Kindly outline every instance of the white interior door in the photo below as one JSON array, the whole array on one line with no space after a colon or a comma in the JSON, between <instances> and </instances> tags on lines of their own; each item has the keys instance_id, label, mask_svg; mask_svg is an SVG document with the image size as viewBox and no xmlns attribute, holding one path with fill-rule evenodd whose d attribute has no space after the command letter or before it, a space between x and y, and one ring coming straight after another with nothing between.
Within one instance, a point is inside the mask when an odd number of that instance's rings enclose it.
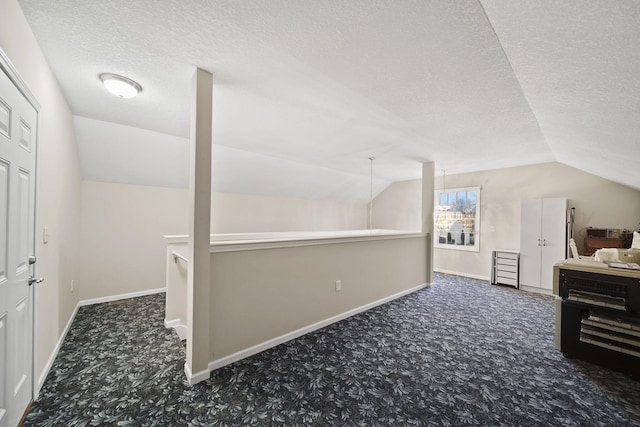
<instances>
[{"instance_id":1,"label":"white interior door","mask_svg":"<svg viewBox=\"0 0 640 427\"><path fill-rule=\"evenodd\" d=\"M0 392L0 426L14 427L19 421L32 398L33 352L33 290L30 284L30 274L35 266L30 265L29 257L34 254L36 137L37 123L37 112L0 68L0 374L2 381Z\"/></svg>"},{"instance_id":2,"label":"white interior door","mask_svg":"<svg viewBox=\"0 0 640 427\"><path fill-rule=\"evenodd\" d=\"M566 258L567 202L566 198L548 198L543 199L542 212L543 218L541 235L542 239L541 268L540 286L544 289L553 290L553 265Z\"/></svg>"},{"instance_id":3,"label":"white interior door","mask_svg":"<svg viewBox=\"0 0 640 427\"><path fill-rule=\"evenodd\" d=\"M542 203L541 199L522 200L521 208L520 271L520 284L525 286L540 287L540 281L541 245L542 209Z\"/></svg>"}]
</instances>

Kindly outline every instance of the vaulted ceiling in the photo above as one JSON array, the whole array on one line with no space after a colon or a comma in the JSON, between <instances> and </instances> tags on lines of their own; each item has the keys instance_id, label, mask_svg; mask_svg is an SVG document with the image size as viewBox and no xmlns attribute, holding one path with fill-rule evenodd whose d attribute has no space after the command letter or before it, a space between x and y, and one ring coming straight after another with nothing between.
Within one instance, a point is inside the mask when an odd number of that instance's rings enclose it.
<instances>
[{"instance_id":1,"label":"vaulted ceiling","mask_svg":"<svg viewBox=\"0 0 640 427\"><path fill-rule=\"evenodd\" d=\"M589 0L468 0L456 1L434 0L135 0L20 0L21 6L74 114L82 170L85 179L135 184L185 187L187 183L191 75L198 66L214 75L214 187L217 191L364 202L369 198L370 156L374 156L374 185L376 194L392 182L420 177L422 161L435 161L437 170L451 174L553 161L558 161L640 190L640 45L640 2L636 0L597 1ZM106 92L97 76L106 71L134 79L144 87L140 95L130 100L120 100Z\"/></svg>"}]
</instances>

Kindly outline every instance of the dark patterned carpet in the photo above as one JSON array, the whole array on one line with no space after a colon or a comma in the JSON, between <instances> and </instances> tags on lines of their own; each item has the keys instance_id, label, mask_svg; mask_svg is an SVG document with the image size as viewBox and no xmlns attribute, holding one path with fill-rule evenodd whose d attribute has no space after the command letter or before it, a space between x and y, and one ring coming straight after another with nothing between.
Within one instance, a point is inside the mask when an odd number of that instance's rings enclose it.
<instances>
[{"instance_id":1,"label":"dark patterned carpet","mask_svg":"<svg viewBox=\"0 0 640 427\"><path fill-rule=\"evenodd\" d=\"M436 274L435 285L213 372L209 380L189 388L183 373L185 349L173 331L163 328L164 294L143 297L118 303L81 307L25 425L52 426L138 425L383 426L459 426L464 425L517 426L640 426L640 383L620 374L584 362L568 360L553 348L554 308L552 299L469 279Z\"/></svg>"}]
</instances>

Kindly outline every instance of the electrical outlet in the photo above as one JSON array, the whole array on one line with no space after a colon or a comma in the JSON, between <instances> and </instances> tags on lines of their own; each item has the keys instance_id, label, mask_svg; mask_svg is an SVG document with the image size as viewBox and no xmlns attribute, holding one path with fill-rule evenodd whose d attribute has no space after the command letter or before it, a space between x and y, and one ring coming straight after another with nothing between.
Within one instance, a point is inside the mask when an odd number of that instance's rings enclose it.
<instances>
[{"instance_id":1,"label":"electrical outlet","mask_svg":"<svg viewBox=\"0 0 640 427\"><path fill-rule=\"evenodd\" d=\"M341 281L342 280L336 280L335 285L335 291L337 292L341 291L342 286Z\"/></svg>"},{"instance_id":2,"label":"electrical outlet","mask_svg":"<svg viewBox=\"0 0 640 427\"><path fill-rule=\"evenodd\" d=\"M74 280L72 279L70 283L70 290L73 294L75 288L74 285Z\"/></svg>"},{"instance_id":3,"label":"electrical outlet","mask_svg":"<svg viewBox=\"0 0 640 427\"><path fill-rule=\"evenodd\" d=\"M43 244L47 244L49 240L49 231L48 227L44 227L43 232Z\"/></svg>"}]
</instances>

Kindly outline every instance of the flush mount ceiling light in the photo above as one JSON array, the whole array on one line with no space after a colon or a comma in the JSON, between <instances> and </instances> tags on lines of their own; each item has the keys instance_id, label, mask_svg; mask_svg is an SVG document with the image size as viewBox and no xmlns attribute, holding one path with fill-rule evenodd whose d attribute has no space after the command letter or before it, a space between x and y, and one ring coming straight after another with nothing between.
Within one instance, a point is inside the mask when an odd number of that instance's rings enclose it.
<instances>
[{"instance_id":1,"label":"flush mount ceiling light","mask_svg":"<svg viewBox=\"0 0 640 427\"><path fill-rule=\"evenodd\" d=\"M122 99L123 98L132 98L142 91L142 87L137 82L122 76L110 73L104 73L99 75L99 77L108 91Z\"/></svg>"}]
</instances>

